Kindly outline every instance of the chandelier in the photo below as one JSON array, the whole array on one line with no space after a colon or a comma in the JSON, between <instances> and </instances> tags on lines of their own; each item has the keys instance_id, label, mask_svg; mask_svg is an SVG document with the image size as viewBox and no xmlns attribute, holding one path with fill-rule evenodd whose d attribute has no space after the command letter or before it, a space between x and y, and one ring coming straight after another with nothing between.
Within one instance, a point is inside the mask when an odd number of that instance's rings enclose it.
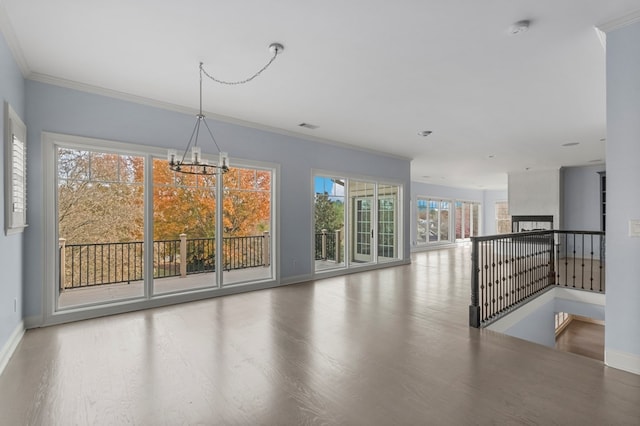
<instances>
[{"instance_id":1,"label":"chandelier","mask_svg":"<svg viewBox=\"0 0 640 426\"><path fill-rule=\"evenodd\" d=\"M220 84L231 85L236 85L248 83L258 76L272 64L275 59L284 49L283 45L279 43L271 43L268 48L272 54L270 60L258 71L251 76L243 80L233 81L226 81L215 78L204 69L201 61L199 65L199 111L196 117L195 125L192 131L186 147L180 157L177 150L173 149L168 150L168 161L170 169L175 172L188 174L201 175L212 175L219 171L224 174L229 170L228 163L229 159L227 153L222 152L207 123L202 108L202 87L203 75ZM202 125L206 130L218 151L219 158L217 163L211 163L206 159L202 158L201 148L198 144L198 139Z\"/></svg>"}]
</instances>

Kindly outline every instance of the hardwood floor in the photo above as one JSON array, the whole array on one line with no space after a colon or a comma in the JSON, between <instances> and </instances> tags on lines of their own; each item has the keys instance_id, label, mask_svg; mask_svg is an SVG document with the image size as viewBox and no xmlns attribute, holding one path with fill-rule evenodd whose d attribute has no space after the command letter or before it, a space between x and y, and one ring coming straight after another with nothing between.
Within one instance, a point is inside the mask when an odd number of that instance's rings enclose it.
<instances>
[{"instance_id":1,"label":"hardwood floor","mask_svg":"<svg viewBox=\"0 0 640 426\"><path fill-rule=\"evenodd\" d=\"M640 418L640 376L605 367L600 362L499 334L468 328L470 252L468 247L414 254L412 264L318 281L28 331L0 378L0 425L190 425L194 424L255 425L343 424L364 425L464 425L468 424L603 425L637 425Z\"/></svg>"},{"instance_id":2,"label":"hardwood floor","mask_svg":"<svg viewBox=\"0 0 640 426\"><path fill-rule=\"evenodd\" d=\"M556 349L592 358L604 362L604 327L603 325L586 322L574 319L569 324L556 339Z\"/></svg>"}]
</instances>

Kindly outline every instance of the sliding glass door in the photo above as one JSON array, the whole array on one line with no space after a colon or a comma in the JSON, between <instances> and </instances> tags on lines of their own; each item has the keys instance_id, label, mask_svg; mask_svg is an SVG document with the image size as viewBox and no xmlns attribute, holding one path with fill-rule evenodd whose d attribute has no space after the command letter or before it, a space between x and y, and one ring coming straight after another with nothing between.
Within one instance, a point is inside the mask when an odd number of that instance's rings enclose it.
<instances>
[{"instance_id":1,"label":"sliding glass door","mask_svg":"<svg viewBox=\"0 0 640 426\"><path fill-rule=\"evenodd\" d=\"M223 286L251 281L268 279L272 277L271 247L272 199L272 174L271 170L243 167L233 167L224 175L223 242Z\"/></svg>"},{"instance_id":2,"label":"sliding glass door","mask_svg":"<svg viewBox=\"0 0 640 426\"><path fill-rule=\"evenodd\" d=\"M317 174L314 178L314 235L315 271L322 271L330 269L355 267L401 259L400 245L401 225L399 219L401 187L397 185Z\"/></svg>"},{"instance_id":3,"label":"sliding glass door","mask_svg":"<svg viewBox=\"0 0 640 426\"><path fill-rule=\"evenodd\" d=\"M153 158L153 218L154 282L153 291L155 295L217 286L215 270L216 234L216 175L204 176L174 173L167 166L166 158Z\"/></svg>"},{"instance_id":4,"label":"sliding glass door","mask_svg":"<svg viewBox=\"0 0 640 426\"><path fill-rule=\"evenodd\" d=\"M398 260L398 186L392 185L378 185L378 216L377 220L378 226L378 239L377 243L378 251L378 260L381 262L394 260Z\"/></svg>"},{"instance_id":5,"label":"sliding glass door","mask_svg":"<svg viewBox=\"0 0 640 426\"><path fill-rule=\"evenodd\" d=\"M452 236L450 232L452 201L434 198L418 197L416 203L416 227L417 231L416 240L416 244L438 244L451 242Z\"/></svg>"},{"instance_id":6,"label":"sliding glass door","mask_svg":"<svg viewBox=\"0 0 640 426\"><path fill-rule=\"evenodd\" d=\"M375 184L368 182L349 180L349 197L352 214L350 223L352 232L350 251L350 259L351 263L371 263L374 259L372 246L374 243L374 229L373 225L375 218L374 204Z\"/></svg>"},{"instance_id":7,"label":"sliding glass door","mask_svg":"<svg viewBox=\"0 0 640 426\"><path fill-rule=\"evenodd\" d=\"M47 176L51 176L55 199L47 204L45 218L51 218L48 235L57 243L55 250L48 244L47 252L53 263L51 267L57 279L55 287L47 290L53 313L82 307L87 313L94 306L135 302L198 291L218 290L225 286L262 282L275 277L274 204L275 169L258 163L233 164L225 175L197 175L176 173L170 170L166 159L159 157L159 150L131 145L60 135L47 135L45 153L48 162Z\"/></svg>"},{"instance_id":8,"label":"sliding glass door","mask_svg":"<svg viewBox=\"0 0 640 426\"><path fill-rule=\"evenodd\" d=\"M314 176L314 252L315 270L318 271L345 267L345 242L347 238L345 234L345 215L346 211L345 204L345 178L336 176Z\"/></svg>"},{"instance_id":9,"label":"sliding glass door","mask_svg":"<svg viewBox=\"0 0 640 426\"><path fill-rule=\"evenodd\" d=\"M57 146L55 150L57 198L56 210L59 269L59 279L57 291L57 306L64 308L72 306L94 304L144 297L143 279L146 259L143 241L144 227L144 178L145 160L143 156L124 153Z\"/></svg>"}]
</instances>

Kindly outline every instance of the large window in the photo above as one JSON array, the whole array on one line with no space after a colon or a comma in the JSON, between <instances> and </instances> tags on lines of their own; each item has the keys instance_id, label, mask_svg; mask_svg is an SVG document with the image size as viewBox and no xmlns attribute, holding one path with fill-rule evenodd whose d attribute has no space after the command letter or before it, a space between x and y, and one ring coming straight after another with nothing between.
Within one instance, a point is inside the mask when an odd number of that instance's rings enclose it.
<instances>
[{"instance_id":1,"label":"large window","mask_svg":"<svg viewBox=\"0 0 640 426\"><path fill-rule=\"evenodd\" d=\"M230 168L228 173L224 175L223 214L223 255L222 259L225 271L223 284L226 285L271 277L270 260L270 248L272 213L272 171L264 169L241 167Z\"/></svg>"},{"instance_id":2,"label":"large window","mask_svg":"<svg viewBox=\"0 0 640 426\"><path fill-rule=\"evenodd\" d=\"M54 158L54 165L49 172L55 185L55 199L52 203L55 220L55 267L58 278L55 288L47 291L52 295L54 311L74 308L149 299L206 290L215 291L225 286L269 280L274 277L273 199L274 169L257 164L231 164L228 173L221 175L188 175L172 172L156 149L59 135L47 135L46 155Z\"/></svg>"},{"instance_id":3,"label":"large window","mask_svg":"<svg viewBox=\"0 0 640 426\"><path fill-rule=\"evenodd\" d=\"M416 241L417 245L426 244L439 244L451 242L455 240L464 240L480 234L481 212L481 206L479 202L455 201L433 197L417 197L416 206Z\"/></svg>"},{"instance_id":4,"label":"large window","mask_svg":"<svg viewBox=\"0 0 640 426\"><path fill-rule=\"evenodd\" d=\"M417 241L419 244L432 243L442 243L451 241L450 224L451 218L450 214L452 202L448 200L434 198L418 197L416 205L417 231Z\"/></svg>"},{"instance_id":5,"label":"large window","mask_svg":"<svg viewBox=\"0 0 640 426\"><path fill-rule=\"evenodd\" d=\"M315 270L320 271L338 268L346 268L400 259L400 234L401 224L399 220L401 193L399 185L354 179L342 176L319 174L314 177L314 240Z\"/></svg>"},{"instance_id":6,"label":"large window","mask_svg":"<svg viewBox=\"0 0 640 426\"><path fill-rule=\"evenodd\" d=\"M143 156L97 150L57 147L57 198L58 238L60 249L59 307L112 301L144 296L143 285L131 285L132 282L141 282L144 276L145 257L144 252L144 176L145 160ZM101 287L104 291L95 291Z\"/></svg>"},{"instance_id":7,"label":"large window","mask_svg":"<svg viewBox=\"0 0 640 426\"><path fill-rule=\"evenodd\" d=\"M166 160L162 158L153 158L153 215L154 279L154 294L161 294L192 289L218 286L215 271L216 261L216 189L217 179L215 175L204 176L174 173L167 166Z\"/></svg>"},{"instance_id":8,"label":"large window","mask_svg":"<svg viewBox=\"0 0 640 426\"><path fill-rule=\"evenodd\" d=\"M449 201L440 200L431 202L429 206L429 210L430 232L430 242L439 241L449 241L450 237L449 231L450 227L449 221L450 217L449 215L451 204ZM437 234L437 239L434 235Z\"/></svg>"},{"instance_id":9,"label":"large window","mask_svg":"<svg viewBox=\"0 0 640 426\"><path fill-rule=\"evenodd\" d=\"M455 201L455 236L456 240L462 240L470 238L470 237L479 235L480 211L480 204L476 202Z\"/></svg>"},{"instance_id":10,"label":"large window","mask_svg":"<svg viewBox=\"0 0 640 426\"><path fill-rule=\"evenodd\" d=\"M512 232L511 216L509 215L508 208L508 201L500 201L495 203L495 209L496 231L497 234L504 234Z\"/></svg>"},{"instance_id":11,"label":"large window","mask_svg":"<svg viewBox=\"0 0 640 426\"><path fill-rule=\"evenodd\" d=\"M345 184L346 180L344 177L314 176L314 247L315 269L321 270L345 267L345 243L346 239L345 230Z\"/></svg>"}]
</instances>

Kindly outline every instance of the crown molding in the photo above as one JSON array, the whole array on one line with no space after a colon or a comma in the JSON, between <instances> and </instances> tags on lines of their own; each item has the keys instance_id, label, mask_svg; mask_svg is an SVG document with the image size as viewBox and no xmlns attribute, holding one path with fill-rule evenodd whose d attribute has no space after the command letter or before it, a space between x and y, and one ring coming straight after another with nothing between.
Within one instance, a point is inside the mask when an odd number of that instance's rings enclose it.
<instances>
[{"instance_id":1,"label":"crown molding","mask_svg":"<svg viewBox=\"0 0 640 426\"><path fill-rule=\"evenodd\" d=\"M99 86L92 85L75 81L52 76L51 75L32 72L26 78L29 80L78 91L107 97L158 108L186 114L196 114L199 112L195 109L186 107L180 105L144 97Z\"/></svg>"},{"instance_id":2,"label":"crown molding","mask_svg":"<svg viewBox=\"0 0 640 426\"><path fill-rule=\"evenodd\" d=\"M0 31L4 36L10 51L20 70L25 79L31 72L27 62L23 54L21 47L3 3L0 0Z\"/></svg>"},{"instance_id":3,"label":"crown molding","mask_svg":"<svg viewBox=\"0 0 640 426\"><path fill-rule=\"evenodd\" d=\"M618 18L608 21L596 26L597 28L606 33L640 22L640 9Z\"/></svg>"},{"instance_id":4,"label":"crown molding","mask_svg":"<svg viewBox=\"0 0 640 426\"><path fill-rule=\"evenodd\" d=\"M175 112L192 115L196 115L199 111L196 109L154 99L87 84L38 73L30 73L26 78L30 80L65 88L112 98ZM398 159L411 161L413 159L388 152L380 151L333 140L265 125L205 111L205 115L209 118L219 121L240 126L296 138L325 144L347 149Z\"/></svg>"}]
</instances>

